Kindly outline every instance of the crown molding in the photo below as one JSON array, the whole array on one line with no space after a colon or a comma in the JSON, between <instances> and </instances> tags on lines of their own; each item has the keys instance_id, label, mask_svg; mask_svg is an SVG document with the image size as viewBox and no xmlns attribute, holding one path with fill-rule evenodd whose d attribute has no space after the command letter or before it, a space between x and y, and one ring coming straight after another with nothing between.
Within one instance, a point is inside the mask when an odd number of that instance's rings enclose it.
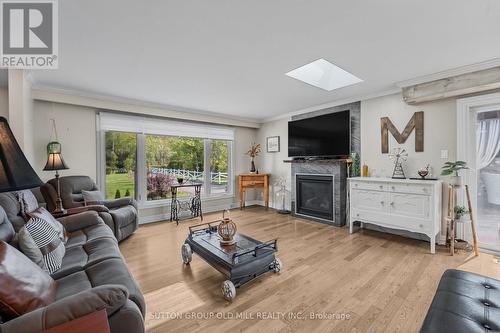
<instances>
[{"instance_id":1,"label":"crown molding","mask_svg":"<svg viewBox=\"0 0 500 333\"><path fill-rule=\"evenodd\" d=\"M283 119L289 119L294 116L315 111L323 109L356 102L370 99L390 95L401 92L401 88L392 88L390 89L384 90L376 93L363 95L359 95L352 97L348 98L317 105L276 116L263 119L259 122L265 123Z\"/></svg>"},{"instance_id":2,"label":"crown molding","mask_svg":"<svg viewBox=\"0 0 500 333\"><path fill-rule=\"evenodd\" d=\"M225 125L252 128L260 128L259 121L212 112L152 103L137 100L105 95L56 88L38 85L33 85L32 96L34 100L53 102L90 107L100 109L109 110L168 118L172 118L199 122L214 123Z\"/></svg>"},{"instance_id":3,"label":"crown molding","mask_svg":"<svg viewBox=\"0 0 500 333\"><path fill-rule=\"evenodd\" d=\"M495 58L486 61L464 66L459 67L427 75L421 76L407 80L396 82L395 85L400 88L403 88L415 85L429 82L460 75L478 71L500 66L500 58Z\"/></svg>"}]
</instances>

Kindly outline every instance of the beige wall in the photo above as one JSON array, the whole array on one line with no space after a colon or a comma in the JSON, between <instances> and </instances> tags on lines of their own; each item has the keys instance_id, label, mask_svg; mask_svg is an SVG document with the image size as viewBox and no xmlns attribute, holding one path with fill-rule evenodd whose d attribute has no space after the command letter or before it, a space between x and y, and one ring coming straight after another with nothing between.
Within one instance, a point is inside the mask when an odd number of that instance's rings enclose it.
<instances>
[{"instance_id":1,"label":"beige wall","mask_svg":"<svg viewBox=\"0 0 500 333\"><path fill-rule=\"evenodd\" d=\"M260 172L265 173L270 173L271 177L270 181L273 185L280 177L286 178L288 190L290 189L291 173L291 164L282 162L288 159L288 119L282 119L262 124L261 128L258 131L257 142L261 144L263 152L256 162ZM271 136L280 136L280 152L274 153L267 153L266 138ZM275 189L272 185L271 191L271 206L275 208L274 199L274 193Z\"/></svg>"},{"instance_id":2,"label":"beige wall","mask_svg":"<svg viewBox=\"0 0 500 333\"><path fill-rule=\"evenodd\" d=\"M403 146L409 151L408 161L404 163L405 172L407 177L415 177L417 170L427 164L431 164L433 175L439 176L441 166L445 161L455 159L456 153L456 107L455 99L451 99L414 106L407 105L403 100L400 93L367 100L361 102L361 152L362 162L366 161L373 176L392 176L393 163L386 154L381 153L380 117L388 117L401 132L415 111L424 111L424 152L415 152L415 136L414 131ZM271 173L274 179L280 176L286 176L288 185L290 189L290 165L282 161L288 159L287 148L287 127L288 119L283 119L263 124L257 133L257 141L263 145L264 151L266 137L280 135L281 147L280 153L264 153L258 161L261 171ZM391 149L398 145L390 134L389 145ZM448 150L448 159L441 159L441 150ZM443 193L443 206L446 199L446 193Z\"/></svg>"},{"instance_id":3,"label":"beige wall","mask_svg":"<svg viewBox=\"0 0 500 333\"><path fill-rule=\"evenodd\" d=\"M434 175L439 176L440 168L445 161L454 159L456 154L456 106L455 99L451 99L414 106L407 105L402 99L401 94L394 94L386 96L361 101L361 153L362 163L367 162L372 176L387 177L392 175L393 163L386 154L381 154L380 118L388 116L401 133L415 111L424 111L424 152L415 152L415 132L413 131L405 144L399 145L390 134L389 136L389 149L400 146L405 147L409 153L408 160L404 164L405 173L407 177L416 177L418 169L430 164ZM285 176L290 183L290 166L282 161L288 159L287 146L287 127L288 119L283 119L263 124L258 132L257 138L265 150L266 137L280 135L281 147L280 153L264 153L258 161L262 171L272 173L274 177ZM441 159L441 150L448 150L448 159Z\"/></svg>"},{"instance_id":4,"label":"beige wall","mask_svg":"<svg viewBox=\"0 0 500 333\"><path fill-rule=\"evenodd\" d=\"M33 101L31 93L32 91L32 83L30 73L23 70L19 70L9 69L8 74L8 85L9 89L8 104L8 118L10 127L20 147L22 148L25 155L29 162L32 163L34 158L33 136L34 126Z\"/></svg>"},{"instance_id":5,"label":"beige wall","mask_svg":"<svg viewBox=\"0 0 500 333\"><path fill-rule=\"evenodd\" d=\"M426 103L416 106L407 105L402 99L402 94L394 94L361 102L361 154L362 162L368 164L370 176L385 177L392 176L394 164L387 154L381 154L380 117L388 117L401 133L414 112L424 111L424 152L415 152L415 131L412 132L406 142L400 146L389 133L389 152L395 147L404 147L408 152L408 159L403 164L406 177L418 177L417 173L418 169L430 164L432 176L440 179L440 169L444 162L455 159L456 155L456 99L448 99L430 103ZM447 198L447 194L443 185L442 198L442 209L445 213ZM445 236L446 221L442 218L441 239ZM448 150L448 158L441 159L441 150Z\"/></svg>"},{"instance_id":6,"label":"beige wall","mask_svg":"<svg viewBox=\"0 0 500 333\"><path fill-rule=\"evenodd\" d=\"M47 159L46 150L46 146L51 139L52 129L51 119L55 119L57 128L59 142L62 144L62 155L69 168L60 172L61 176L74 175L88 175L96 180L96 124L95 109L91 108L48 102L35 101L34 108L35 129L34 134L34 161L33 166L36 171L44 181L53 178L54 172L42 171Z\"/></svg>"},{"instance_id":7,"label":"beige wall","mask_svg":"<svg viewBox=\"0 0 500 333\"><path fill-rule=\"evenodd\" d=\"M0 88L0 116L5 118L8 119L9 109L8 110L9 105L8 100L8 90L5 88Z\"/></svg>"},{"instance_id":8,"label":"beige wall","mask_svg":"<svg viewBox=\"0 0 500 333\"><path fill-rule=\"evenodd\" d=\"M406 142L400 146L391 135L389 133L389 152L395 147L405 147L408 153L408 158L404 165L404 170L407 177L417 177L417 170L430 164L433 176L439 176L441 166L446 161L455 159L456 153L456 104L454 99L450 99L414 106L407 105L402 99L401 93L361 101L361 153L362 163L367 162L371 176L387 177L392 175L394 164L389 158L388 154L381 154L380 117L388 117L401 133L414 112L424 111L424 152L415 152L415 131L412 132ZM448 158L442 160L440 156L441 150L448 150Z\"/></svg>"}]
</instances>

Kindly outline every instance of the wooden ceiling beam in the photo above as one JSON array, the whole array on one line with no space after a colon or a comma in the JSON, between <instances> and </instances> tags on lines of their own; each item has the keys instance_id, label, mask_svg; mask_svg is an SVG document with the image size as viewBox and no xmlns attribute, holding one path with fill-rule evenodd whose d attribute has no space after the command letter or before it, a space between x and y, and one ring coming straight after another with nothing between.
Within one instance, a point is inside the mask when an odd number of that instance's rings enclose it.
<instances>
[{"instance_id":1,"label":"wooden ceiling beam","mask_svg":"<svg viewBox=\"0 0 500 333\"><path fill-rule=\"evenodd\" d=\"M407 104L414 105L452 97L480 93L492 90L500 89L500 66L446 78L424 83L414 85L402 88L403 99Z\"/></svg>"}]
</instances>

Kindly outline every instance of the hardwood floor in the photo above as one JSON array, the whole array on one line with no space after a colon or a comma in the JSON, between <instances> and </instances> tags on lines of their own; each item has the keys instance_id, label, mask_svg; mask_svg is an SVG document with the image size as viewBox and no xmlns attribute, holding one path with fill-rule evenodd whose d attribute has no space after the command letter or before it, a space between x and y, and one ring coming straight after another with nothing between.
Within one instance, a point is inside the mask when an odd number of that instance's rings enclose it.
<instances>
[{"instance_id":1,"label":"hardwood floor","mask_svg":"<svg viewBox=\"0 0 500 333\"><path fill-rule=\"evenodd\" d=\"M198 219L181 222L179 226L166 222L144 225L131 237L119 245L131 270L144 292L147 304L146 328L150 332L397 332L418 332L441 275L448 268L459 268L500 278L500 264L494 263L492 256L484 254L467 261L469 254L463 253L450 257L446 248L438 246L436 255L430 255L428 243L383 233L365 230L350 235L347 228L337 228L296 218L259 207L251 207L242 211L234 209L231 213L240 231L260 240L267 240L278 237L279 256L285 268L281 274L269 273L238 289L236 299L231 303L226 302L219 293L223 276L194 254L191 265L183 266L180 256L180 247L187 235L189 226L199 223ZM205 215L205 221L215 220L221 213ZM209 318L210 314L226 318ZM324 317L311 319L310 314Z\"/></svg>"}]
</instances>

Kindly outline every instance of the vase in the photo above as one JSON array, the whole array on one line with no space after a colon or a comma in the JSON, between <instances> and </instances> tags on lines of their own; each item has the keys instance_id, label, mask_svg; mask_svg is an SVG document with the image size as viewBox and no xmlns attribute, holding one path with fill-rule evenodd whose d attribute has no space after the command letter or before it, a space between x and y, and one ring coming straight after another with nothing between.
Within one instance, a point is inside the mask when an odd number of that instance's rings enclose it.
<instances>
[{"instance_id":1,"label":"vase","mask_svg":"<svg viewBox=\"0 0 500 333\"><path fill-rule=\"evenodd\" d=\"M450 185L454 186L459 187L462 185L462 180L461 176L450 176L448 181L449 185Z\"/></svg>"},{"instance_id":2,"label":"vase","mask_svg":"<svg viewBox=\"0 0 500 333\"><path fill-rule=\"evenodd\" d=\"M255 173L256 171L255 162L254 164L254 159L252 156L251 161L250 173Z\"/></svg>"}]
</instances>

